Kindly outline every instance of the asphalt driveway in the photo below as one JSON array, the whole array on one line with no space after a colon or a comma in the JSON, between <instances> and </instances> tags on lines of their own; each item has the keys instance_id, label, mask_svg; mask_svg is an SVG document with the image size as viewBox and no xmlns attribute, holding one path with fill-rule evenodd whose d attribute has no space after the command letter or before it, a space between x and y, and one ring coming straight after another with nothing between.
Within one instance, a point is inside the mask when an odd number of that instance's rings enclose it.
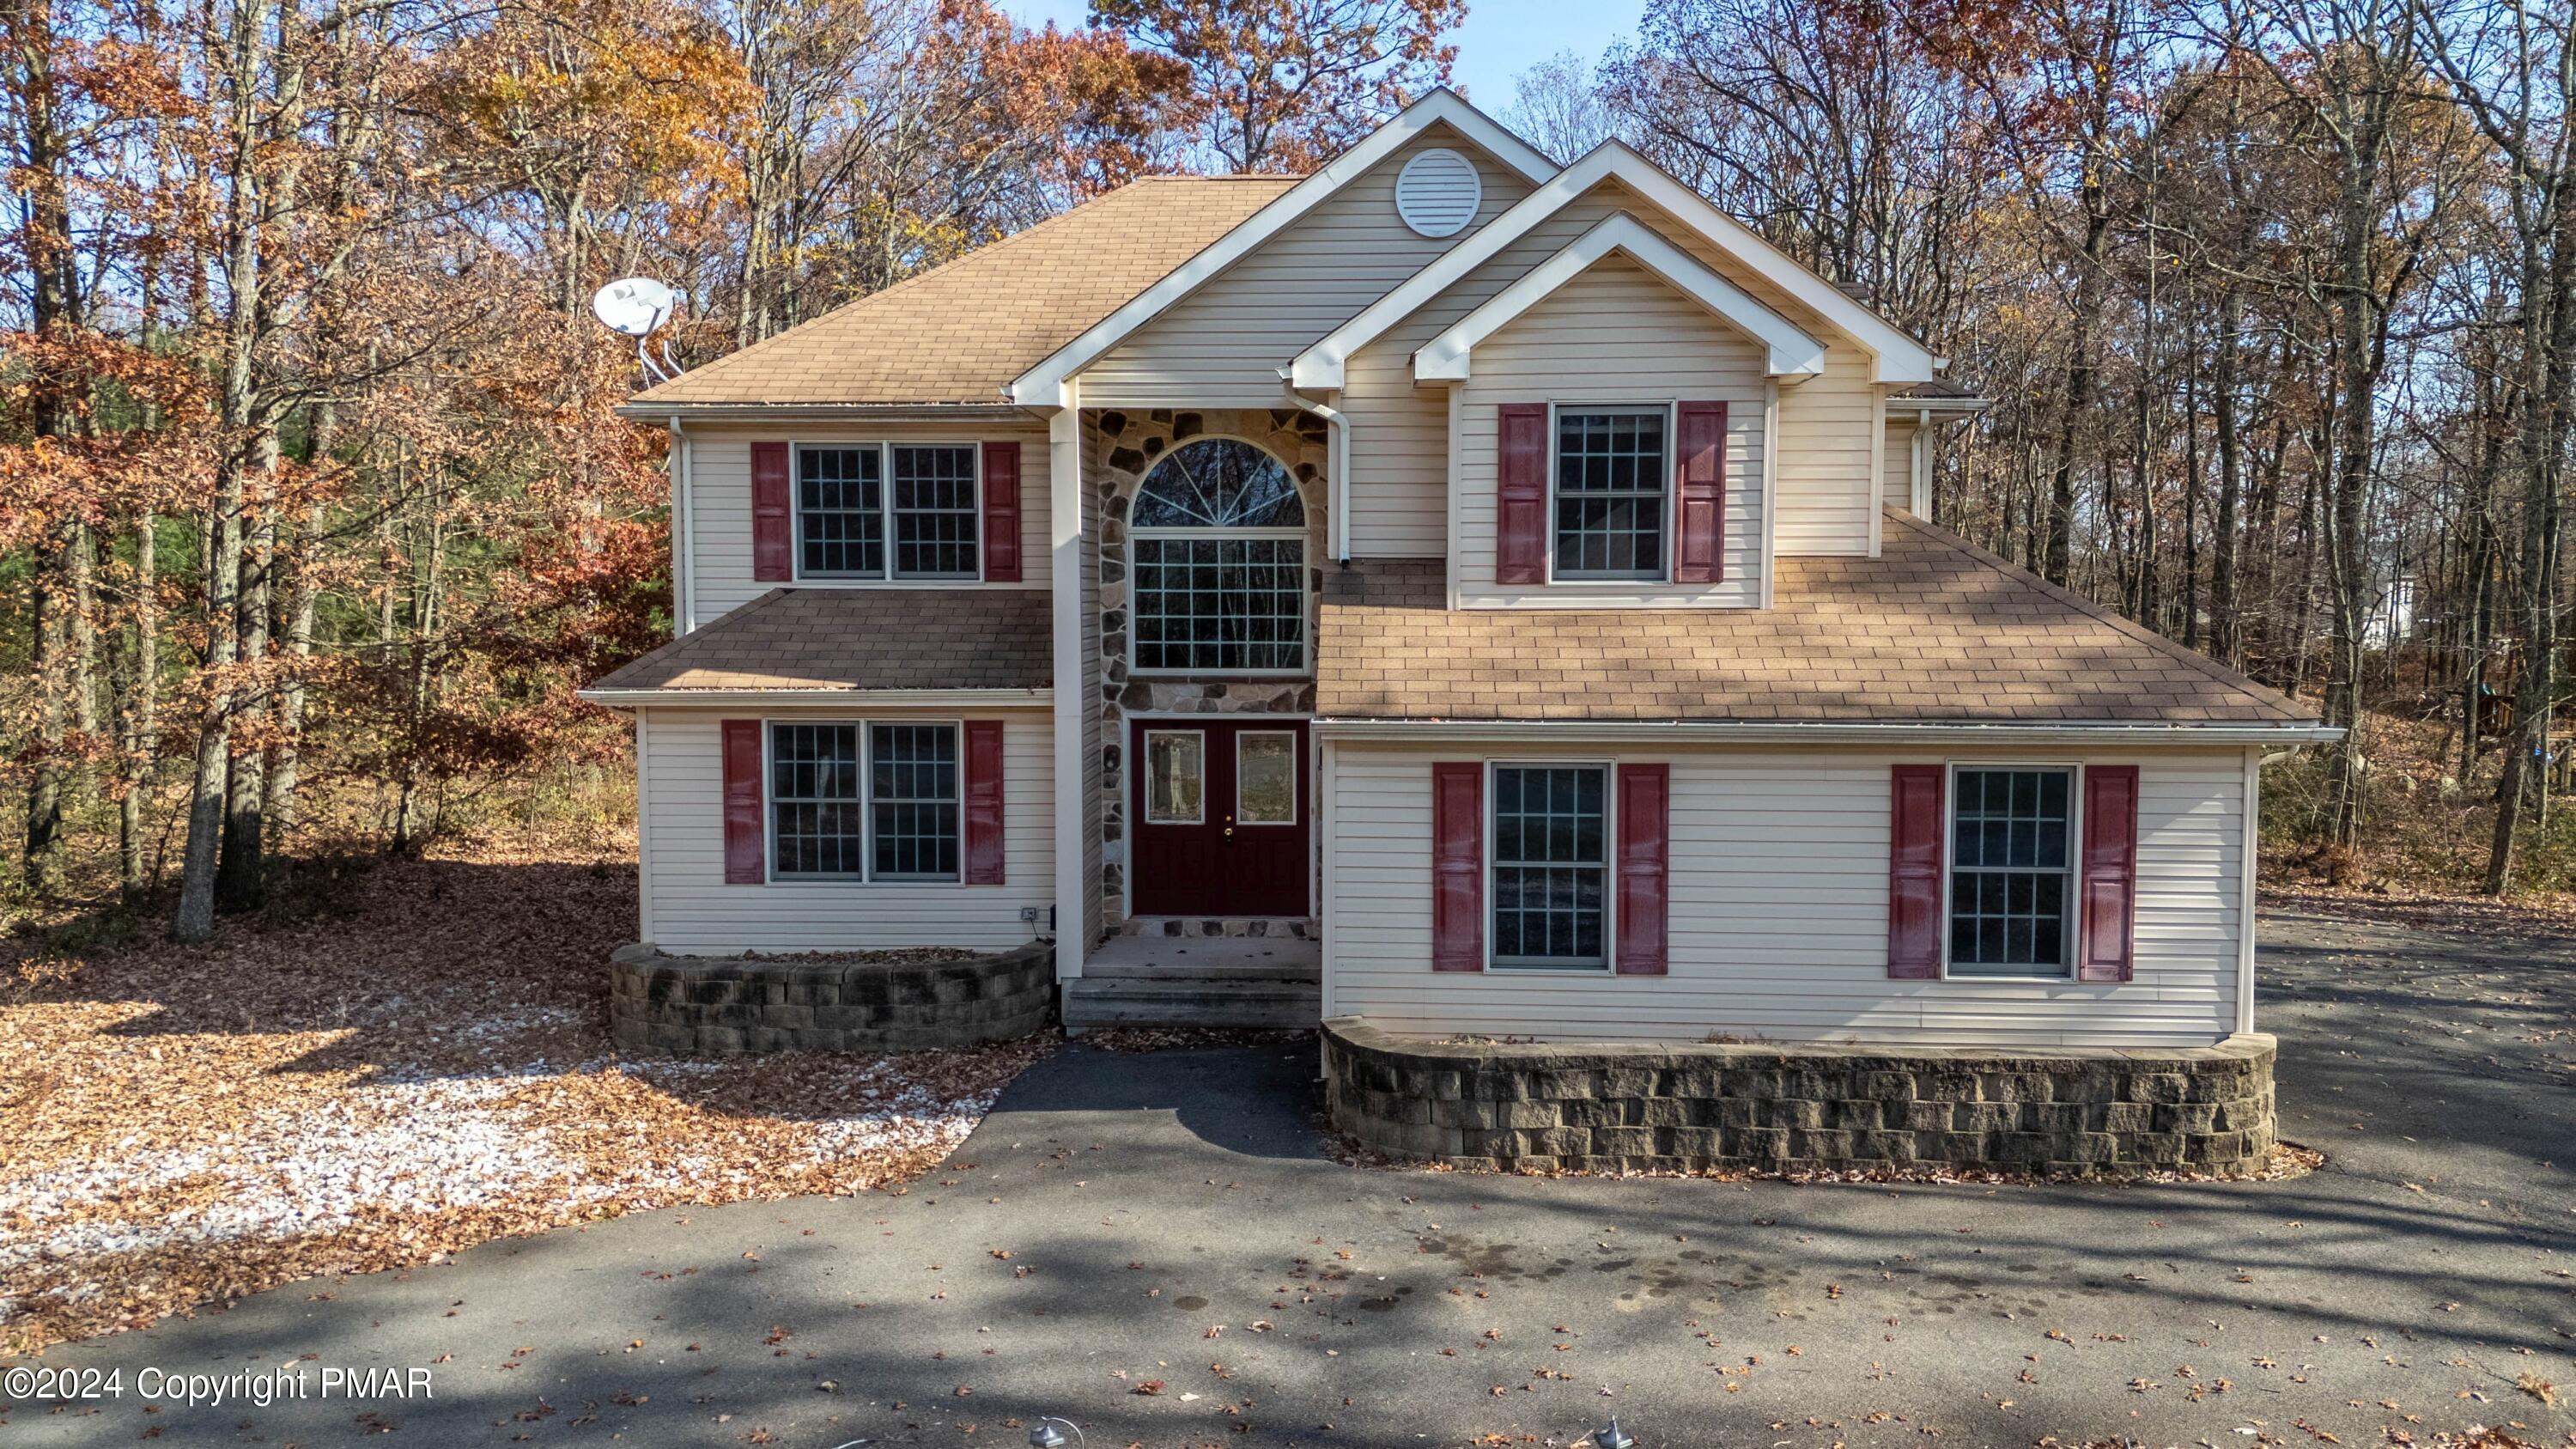
<instances>
[{"instance_id":1,"label":"asphalt driveway","mask_svg":"<svg viewBox=\"0 0 2576 1449\"><path fill-rule=\"evenodd\" d=\"M394 1443L1018 1444L1036 1414L1069 1416L1096 1446L1566 1444L1615 1411L1647 1446L1911 1445L2374 1443L2484 1422L2551 1445L2576 1435L2576 942L2284 913L2266 921L2264 1026L2281 1034L2283 1134L2333 1154L2327 1170L2290 1183L2119 1188L1801 1186L1676 1180L1552 1181L1345 1168L1324 1156L1314 1133L1311 1047L1116 1055L1075 1045L1021 1079L945 1172L896 1194L663 1212L486 1247L414 1272L292 1285L216 1313L48 1353L43 1365L124 1371L122 1399L9 1405L11 1444L338 1444L381 1431ZM288 1368L314 1396L267 1405L143 1403L144 1370L224 1374ZM326 1370L428 1370L429 1398L323 1397Z\"/></svg>"}]
</instances>

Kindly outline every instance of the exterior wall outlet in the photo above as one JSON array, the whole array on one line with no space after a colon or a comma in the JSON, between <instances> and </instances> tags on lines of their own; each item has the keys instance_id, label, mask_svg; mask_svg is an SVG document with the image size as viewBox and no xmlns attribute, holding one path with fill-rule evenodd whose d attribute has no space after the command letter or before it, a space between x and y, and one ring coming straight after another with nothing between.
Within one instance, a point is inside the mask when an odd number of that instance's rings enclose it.
<instances>
[{"instance_id":1,"label":"exterior wall outlet","mask_svg":"<svg viewBox=\"0 0 2576 1449\"><path fill-rule=\"evenodd\" d=\"M1023 922L1036 922L1039 918L1040 912L1039 908L1033 905L1024 905L1018 909L1018 919Z\"/></svg>"}]
</instances>

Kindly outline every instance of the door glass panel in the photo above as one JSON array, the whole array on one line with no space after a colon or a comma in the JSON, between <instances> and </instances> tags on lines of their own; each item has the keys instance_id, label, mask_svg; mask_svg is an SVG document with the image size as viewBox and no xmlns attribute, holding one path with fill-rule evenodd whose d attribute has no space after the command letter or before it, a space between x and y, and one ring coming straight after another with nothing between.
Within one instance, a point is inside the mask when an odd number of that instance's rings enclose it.
<instances>
[{"instance_id":1,"label":"door glass panel","mask_svg":"<svg viewBox=\"0 0 2576 1449\"><path fill-rule=\"evenodd\" d=\"M1237 735L1238 760L1237 769L1239 823L1250 825L1286 825L1296 823L1296 795L1295 734L1286 732L1248 732Z\"/></svg>"},{"instance_id":2,"label":"door glass panel","mask_svg":"<svg viewBox=\"0 0 2576 1449\"><path fill-rule=\"evenodd\" d=\"M1197 731L1149 731L1145 734L1147 823L1190 824L1203 820L1203 735Z\"/></svg>"}]
</instances>

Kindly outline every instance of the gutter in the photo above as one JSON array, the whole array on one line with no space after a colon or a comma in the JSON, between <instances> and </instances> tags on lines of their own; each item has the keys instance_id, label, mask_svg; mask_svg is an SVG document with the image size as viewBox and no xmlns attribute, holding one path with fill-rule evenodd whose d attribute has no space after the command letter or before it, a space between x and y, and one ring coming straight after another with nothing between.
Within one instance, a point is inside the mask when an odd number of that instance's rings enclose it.
<instances>
[{"instance_id":1,"label":"gutter","mask_svg":"<svg viewBox=\"0 0 2576 1449\"><path fill-rule=\"evenodd\" d=\"M753 422L826 420L951 422L968 421L1035 421L1037 414L1014 404L690 404L629 401L613 410L619 417L648 422L685 418L692 421Z\"/></svg>"},{"instance_id":2,"label":"gutter","mask_svg":"<svg viewBox=\"0 0 2576 1449\"><path fill-rule=\"evenodd\" d=\"M820 705L863 705L877 707L1000 708L1041 708L1052 704L1052 688L1024 689L875 689L853 688L695 689L677 688L588 688L576 692L580 699L609 708L626 709L649 707L798 707Z\"/></svg>"},{"instance_id":3,"label":"gutter","mask_svg":"<svg viewBox=\"0 0 2576 1449\"><path fill-rule=\"evenodd\" d=\"M2050 725L1946 723L1812 723L1594 720L1490 721L1318 717L1311 722L1316 737L1347 741L1451 743L1484 742L1602 741L1665 744L2043 744L2061 746L2291 745L2332 743L2343 736L2341 728L2322 725L2179 725L2081 721Z\"/></svg>"},{"instance_id":4,"label":"gutter","mask_svg":"<svg viewBox=\"0 0 2576 1449\"><path fill-rule=\"evenodd\" d=\"M1350 559L1348 459L1349 455L1348 420L1342 413L1301 393L1290 379L1290 368L1278 369L1285 398L1295 408L1326 420L1329 432L1328 477L1328 509L1331 535L1329 547L1334 562L1347 565Z\"/></svg>"}]
</instances>

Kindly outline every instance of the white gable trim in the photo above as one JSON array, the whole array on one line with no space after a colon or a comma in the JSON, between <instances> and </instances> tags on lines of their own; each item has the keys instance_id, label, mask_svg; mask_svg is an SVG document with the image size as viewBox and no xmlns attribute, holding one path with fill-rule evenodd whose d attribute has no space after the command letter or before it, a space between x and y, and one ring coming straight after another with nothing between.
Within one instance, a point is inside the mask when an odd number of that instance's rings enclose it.
<instances>
[{"instance_id":1,"label":"white gable trim","mask_svg":"<svg viewBox=\"0 0 2576 1449\"><path fill-rule=\"evenodd\" d=\"M1008 390L1012 401L1024 406L1071 406L1064 389L1067 381L1165 309L1204 284L1435 124L1446 123L1534 184L1545 183L1559 169L1540 152L1444 87L1434 90L1063 347L1013 381Z\"/></svg>"},{"instance_id":2,"label":"white gable trim","mask_svg":"<svg viewBox=\"0 0 2576 1449\"><path fill-rule=\"evenodd\" d=\"M1343 387L1347 359L1540 223L1606 180L1618 180L1737 259L1873 355L1875 382L1898 385L1932 381L1935 359L1924 346L1758 236L1620 141L1604 142L1425 268L1299 355L1291 365L1292 380L1300 390L1331 390Z\"/></svg>"},{"instance_id":3,"label":"white gable trim","mask_svg":"<svg viewBox=\"0 0 2576 1449\"><path fill-rule=\"evenodd\" d=\"M1412 360L1418 382L1464 380L1470 376L1472 348L1610 254L1622 253L1767 349L1766 375L1794 381L1823 373L1825 345L1629 215L1621 212L1602 221L1417 351Z\"/></svg>"}]
</instances>

